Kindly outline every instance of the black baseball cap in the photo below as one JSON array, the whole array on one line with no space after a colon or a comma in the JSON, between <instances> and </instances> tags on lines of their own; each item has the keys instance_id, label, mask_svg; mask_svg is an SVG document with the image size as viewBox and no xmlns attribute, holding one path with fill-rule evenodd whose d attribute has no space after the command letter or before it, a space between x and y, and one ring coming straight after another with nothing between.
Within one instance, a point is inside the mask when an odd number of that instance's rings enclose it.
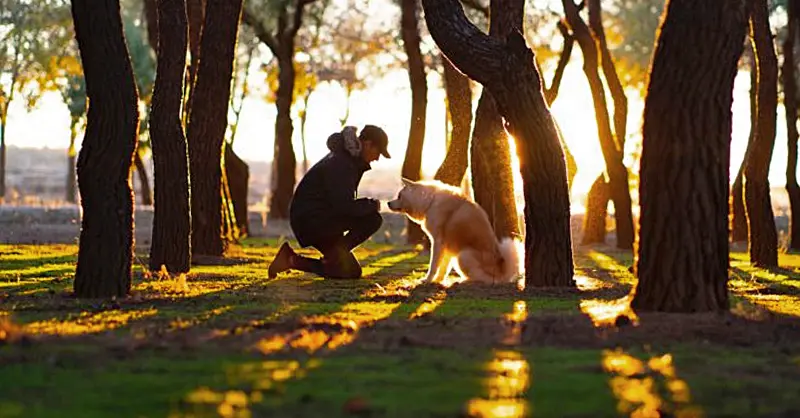
<instances>
[{"instance_id":1,"label":"black baseball cap","mask_svg":"<svg viewBox=\"0 0 800 418\"><path fill-rule=\"evenodd\" d=\"M359 135L359 139L363 141L368 140L377 145L383 157L390 159L391 157L388 151L388 136L384 130L377 126L373 125L365 125Z\"/></svg>"}]
</instances>

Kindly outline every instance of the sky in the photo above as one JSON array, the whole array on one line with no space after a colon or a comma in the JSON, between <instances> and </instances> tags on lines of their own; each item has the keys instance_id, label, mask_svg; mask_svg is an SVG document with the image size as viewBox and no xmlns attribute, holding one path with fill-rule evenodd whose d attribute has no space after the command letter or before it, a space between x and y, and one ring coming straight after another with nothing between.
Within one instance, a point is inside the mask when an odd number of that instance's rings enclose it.
<instances>
[{"instance_id":1,"label":"sky","mask_svg":"<svg viewBox=\"0 0 800 418\"><path fill-rule=\"evenodd\" d=\"M552 113L561 127L568 145L579 166L573 196L585 193L595 178L604 168L600 150L590 90L582 71L579 48L575 48L563 80L558 99L553 104ZM398 174L404 157L410 121L411 97L407 73L402 68L388 74L365 91L354 92L351 101L351 114L347 124L361 127L365 124L374 124L383 127L390 136L389 151L393 158L375 163L384 167L396 167ZM52 93L45 96L36 110L27 113L19 100L12 104L7 127L7 145L38 148L66 149L69 138L69 119L68 112L59 95ZM234 149L240 156L251 161L268 161L272 159L275 115L275 107L255 93L244 104ZM322 83L311 96L306 131L309 159L312 164L327 153L325 142L329 134L340 129L339 117L344 113L345 99L344 92L336 85ZM423 176L431 177L445 156L445 95L438 75L429 71L428 80L429 87L426 132L423 159ZM750 128L749 113L749 73L742 71L737 77L734 89L733 126L731 149L731 172L734 177L743 157ZM770 182L774 187L785 183L786 152L786 128L783 108L779 106L774 155L770 170ZM629 134L640 135L643 100L635 94L629 94ZM299 123L296 119L295 124L294 146L298 162L302 160ZM476 103L481 89L476 85L474 90ZM628 140L630 152L638 140ZM629 158L625 163L631 169L633 161ZM262 79L252 79L254 83L263 83Z\"/></svg>"}]
</instances>

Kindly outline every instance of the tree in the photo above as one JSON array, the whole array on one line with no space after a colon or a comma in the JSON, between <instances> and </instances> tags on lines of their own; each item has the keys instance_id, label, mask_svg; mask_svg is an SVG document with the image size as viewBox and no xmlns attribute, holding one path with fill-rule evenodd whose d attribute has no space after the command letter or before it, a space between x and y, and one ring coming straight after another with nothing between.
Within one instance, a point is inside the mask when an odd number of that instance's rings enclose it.
<instances>
[{"instance_id":1,"label":"tree","mask_svg":"<svg viewBox=\"0 0 800 418\"><path fill-rule=\"evenodd\" d=\"M71 37L71 33L64 28L69 17L69 13L65 3L61 1L25 0L0 3L0 26L8 29L0 31L0 202L5 197L6 131L10 105L21 93L29 110L35 107L39 97L50 82L48 68L51 56L57 54L65 45Z\"/></svg>"},{"instance_id":2,"label":"tree","mask_svg":"<svg viewBox=\"0 0 800 418\"><path fill-rule=\"evenodd\" d=\"M202 34L199 65L192 90L187 129L190 167L192 239L192 255L223 256L226 245L222 238L223 215L222 190L222 157L225 133L227 126L228 105L231 86L233 64L242 4L242 0L208 0Z\"/></svg>"},{"instance_id":3,"label":"tree","mask_svg":"<svg viewBox=\"0 0 800 418\"><path fill-rule=\"evenodd\" d=\"M519 236L519 219L516 205L509 139L490 89L484 88L477 106L471 145L471 161L472 183L475 200L487 213L498 238ZM490 2L489 36L502 40L510 33L521 30L524 0Z\"/></svg>"},{"instance_id":4,"label":"tree","mask_svg":"<svg viewBox=\"0 0 800 418\"><path fill-rule=\"evenodd\" d=\"M288 219L290 202L293 194L296 178L296 158L292 144L293 126L291 115L291 108L294 101L294 87L296 74L294 66L295 46L296 36L303 22L304 9L315 0L294 0L277 2L248 2L243 15L244 22L253 29L258 39L267 46L277 59L279 68L279 84L276 96L277 119L276 118L269 216L273 219ZM259 7L269 13L276 13L275 31L271 32L269 27L256 11ZM293 7L290 14L290 2Z\"/></svg>"},{"instance_id":5,"label":"tree","mask_svg":"<svg viewBox=\"0 0 800 418\"><path fill-rule=\"evenodd\" d=\"M525 280L527 288L546 286L574 286L572 250L570 232L570 212L565 161L556 126L543 97L541 79L536 67L533 54L518 31L511 31L505 41L485 35L467 20L458 0L423 0L426 21L433 39L454 66L489 90L506 122L505 126L516 140L525 197ZM494 0L499 8L510 6L503 0ZM522 7L522 3L514 0L513 7Z\"/></svg>"},{"instance_id":6,"label":"tree","mask_svg":"<svg viewBox=\"0 0 800 418\"><path fill-rule=\"evenodd\" d=\"M163 265L171 273L184 273L189 271L191 259L191 230L188 147L180 115L185 72L188 31L185 0L159 0L156 10L156 19L152 20L148 33L157 33L150 38L157 50L157 69L151 107L150 134L153 153L155 201L149 264L150 270L159 271Z\"/></svg>"},{"instance_id":7,"label":"tree","mask_svg":"<svg viewBox=\"0 0 800 418\"><path fill-rule=\"evenodd\" d=\"M695 312L724 310L729 308L727 285L729 259L727 231L730 144L732 117L733 84L744 42L747 18L745 0L670 0L667 4L654 53L645 102L640 181L640 200L641 204L640 235L635 264L638 279L631 307L640 311Z\"/></svg>"},{"instance_id":8,"label":"tree","mask_svg":"<svg viewBox=\"0 0 800 418\"><path fill-rule=\"evenodd\" d=\"M458 71L447 58L443 58L443 77L447 100L447 109L451 124L450 135L445 158L435 174L434 179L456 186L460 185L466 172L469 160L470 132L472 121L472 92L469 78Z\"/></svg>"},{"instance_id":9,"label":"tree","mask_svg":"<svg viewBox=\"0 0 800 418\"><path fill-rule=\"evenodd\" d=\"M133 252L133 198L130 182L131 165L136 146L138 123L137 92L132 69L125 42L119 0L73 0L72 9L75 31L84 70L89 107L86 132L77 165L78 182L83 210L74 290L77 297L118 297L128 295L131 285L131 267Z\"/></svg>"},{"instance_id":10,"label":"tree","mask_svg":"<svg viewBox=\"0 0 800 418\"><path fill-rule=\"evenodd\" d=\"M85 118L86 112L86 91L85 82L83 76L71 76L67 83L67 88L62 92L62 97L68 107L70 114L70 138L67 152L68 156L68 164L66 187L66 201L72 203L77 203L76 179L76 159L77 155L76 146L76 141L78 134L78 128L81 122Z\"/></svg>"},{"instance_id":11,"label":"tree","mask_svg":"<svg viewBox=\"0 0 800 418\"><path fill-rule=\"evenodd\" d=\"M749 93L750 107L750 132L744 157L740 165L733 183L730 195L730 208L731 212L730 217L730 241L735 242L748 241L748 229L743 187L744 173L749 154L750 154L758 128L757 124L758 114L757 107L758 73L755 53L751 43L750 48L745 48L743 55L748 61L750 77L750 89Z\"/></svg>"},{"instance_id":12,"label":"tree","mask_svg":"<svg viewBox=\"0 0 800 418\"><path fill-rule=\"evenodd\" d=\"M567 23L570 27L584 57L583 69L591 89L601 148L606 167L605 174L601 175L590 191L589 206L595 201L604 217L607 203L602 197L593 196L591 192L597 192L603 196L608 195L614 203L617 234L617 248L632 249L634 240L632 208L627 169L623 164L625 127L627 122L627 102L606 44L599 2L589 1L592 30L588 27L579 14L579 10L573 0L562 0ZM601 66L607 82L614 98L616 111L613 132L610 122L605 87L599 73ZM605 230L586 233L584 244L591 238L604 238ZM605 225L597 222L591 223L592 214L587 206L587 225ZM601 186L598 182L605 182L604 175L608 175L608 186Z\"/></svg>"},{"instance_id":13,"label":"tree","mask_svg":"<svg viewBox=\"0 0 800 418\"><path fill-rule=\"evenodd\" d=\"M794 49L798 34L798 26L800 22L800 0L789 0L787 7L788 16L787 33L783 43L783 56L782 79L783 85L784 103L786 114L788 150L787 156L786 187L790 203L789 250L800 250L800 186L797 181L798 139L797 121L798 117L797 86Z\"/></svg>"},{"instance_id":14,"label":"tree","mask_svg":"<svg viewBox=\"0 0 800 418\"><path fill-rule=\"evenodd\" d=\"M425 137L427 98L428 86L427 86L425 66L420 48L419 13L418 0L401 0L401 34L403 47L407 58L408 72L412 98L411 118L406 152L401 171L403 177L415 181L421 179L422 151ZM419 225L407 219L407 241L414 244L425 242L425 237Z\"/></svg>"},{"instance_id":15,"label":"tree","mask_svg":"<svg viewBox=\"0 0 800 418\"><path fill-rule=\"evenodd\" d=\"M778 64L769 23L769 13L767 0L748 0L751 2L750 25L751 38L757 65L757 130L753 139L752 149L748 154L744 171L743 185L748 226L750 262L754 265L766 267L774 267L778 266L777 245L777 234L771 202L768 175L774 147L776 123Z\"/></svg>"}]
</instances>

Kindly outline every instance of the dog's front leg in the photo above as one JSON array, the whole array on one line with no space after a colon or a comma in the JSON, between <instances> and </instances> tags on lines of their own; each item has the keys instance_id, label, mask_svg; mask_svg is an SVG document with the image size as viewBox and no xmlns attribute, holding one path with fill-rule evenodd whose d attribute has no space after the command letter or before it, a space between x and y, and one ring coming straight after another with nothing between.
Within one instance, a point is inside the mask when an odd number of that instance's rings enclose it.
<instances>
[{"instance_id":1,"label":"dog's front leg","mask_svg":"<svg viewBox=\"0 0 800 418\"><path fill-rule=\"evenodd\" d=\"M444 249L442 244L440 240L432 240L431 249L430 265L426 276L425 281L434 283L440 280L439 273L442 268L442 261L444 257Z\"/></svg>"}]
</instances>

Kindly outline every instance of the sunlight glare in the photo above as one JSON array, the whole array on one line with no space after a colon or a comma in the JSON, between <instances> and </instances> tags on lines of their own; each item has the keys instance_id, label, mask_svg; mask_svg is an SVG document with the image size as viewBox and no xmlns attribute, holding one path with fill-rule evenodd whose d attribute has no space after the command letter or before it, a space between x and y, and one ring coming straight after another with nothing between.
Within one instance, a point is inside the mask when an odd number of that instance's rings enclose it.
<instances>
[{"instance_id":1,"label":"sunlight glare","mask_svg":"<svg viewBox=\"0 0 800 418\"><path fill-rule=\"evenodd\" d=\"M691 398L688 384L676 376L672 354L651 357L646 363L625 352L620 348L615 350L603 350L602 365L604 370L613 375L610 379L609 384L618 402L617 408L619 413L639 418L657 417L665 415L680 417L699 417L703 415L699 407L689 404ZM663 399L660 394L659 384L666 388L665 394L669 394L669 399Z\"/></svg>"},{"instance_id":2,"label":"sunlight glare","mask_svg":"<svg viewBox=\"0 0 800 418\"><path fill-rule=\"evenodd\" d=\"M599 299L585 299L580 302L580 310L591 318L593 323L597 327L610 326L615 325L616 320L619 316L624 315L628 317L632 325L638 325L640 319L630 307L631 296L627 296L611 301Z\"/></svg>"}]
</instances>

